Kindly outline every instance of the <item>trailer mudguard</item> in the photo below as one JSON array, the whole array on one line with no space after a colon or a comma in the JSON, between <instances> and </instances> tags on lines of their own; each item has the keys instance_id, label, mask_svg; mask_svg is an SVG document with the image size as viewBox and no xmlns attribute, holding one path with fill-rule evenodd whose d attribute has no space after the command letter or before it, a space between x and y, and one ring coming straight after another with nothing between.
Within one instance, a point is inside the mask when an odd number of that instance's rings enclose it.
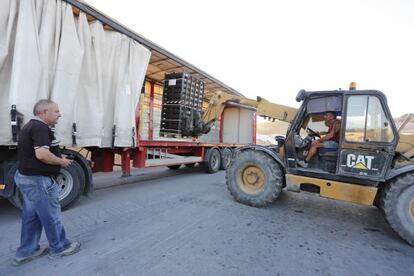
<instances>
[{"instance_id":1,"label":"trailer mudguard","mask_svg":"<svg viewBox=\"0 0 414 276\"><path fill-rule=\"evenodd\" d=\"M414 171L414 164L410 164L399 168L390 170L386 175L386 177L385 177L387 181L395 177L404 173Z\"/></svg>"},{"instance_id":2,"label":"trailer mudguard","mask_svg":"<svg viewBox=\"0 0 414 276\"><path fill-rule=\"evenodd\" d=\"M233 157L234 158L236 158L238 153L242 151L250 149L251 150L261 151L267 154L275 160L280 165L283 170L284 173L286 173L285 165L284 163L277 153L273 150L267 147L259 145L248 145L239 148L235 150Z\"/></svg>"}]
</instances>

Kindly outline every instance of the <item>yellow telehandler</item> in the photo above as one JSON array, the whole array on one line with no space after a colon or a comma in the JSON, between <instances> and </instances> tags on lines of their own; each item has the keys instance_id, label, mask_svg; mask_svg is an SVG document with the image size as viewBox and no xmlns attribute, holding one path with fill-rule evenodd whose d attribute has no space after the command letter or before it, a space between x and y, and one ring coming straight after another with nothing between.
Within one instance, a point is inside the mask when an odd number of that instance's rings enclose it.
<instances>
[{"instance_id":1,"label":"yellow telehandler","mask_svg":"<svg viewBox=\"0 0 414 276\"><path fill-rule=\"evenodd\" d=\"M236 150L226 172L226 183L231 194L237 202L256 207L263 207L275 201L283 189L296 192L303 191L314 192L323 197L361 204L377 206L382 212L392 228L409 244L414 245L414 134L405 132L405 127L409 125L414 115L407 116L398 129L389 110L386 97L382 92L375 90L358 90L353 87L348 90L322 91L299 91L295 99L302 104L298 110L282 106L273 105L273 116L268 116L265 111L261 115L291 122L285 136L276 136L277 145L269 146L249 145ZM338 147L328 148L319 148L318 152L305 166L301 166L309 152L312 142L321 139L328 128L325 124L324 115L328 111L334 114L340 122Z\"/></svg>"}]
</instances>

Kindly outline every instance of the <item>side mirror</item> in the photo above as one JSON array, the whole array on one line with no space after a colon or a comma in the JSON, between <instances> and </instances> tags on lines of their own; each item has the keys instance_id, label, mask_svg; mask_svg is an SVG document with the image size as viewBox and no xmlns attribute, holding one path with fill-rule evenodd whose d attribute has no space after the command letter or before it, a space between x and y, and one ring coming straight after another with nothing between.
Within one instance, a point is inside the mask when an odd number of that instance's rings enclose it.
<instances>
[{"instance_id":1,"label":"side mirror","mask_svg":"<svg viewBox=\"0 0 414 276\"><path fill-rule=\"evenodd\" d=\"M300 102L304 100L306 95L306 91L303 89L302 89L297 93L296 100L298 102Z\"/></svg>"}]
</instances>

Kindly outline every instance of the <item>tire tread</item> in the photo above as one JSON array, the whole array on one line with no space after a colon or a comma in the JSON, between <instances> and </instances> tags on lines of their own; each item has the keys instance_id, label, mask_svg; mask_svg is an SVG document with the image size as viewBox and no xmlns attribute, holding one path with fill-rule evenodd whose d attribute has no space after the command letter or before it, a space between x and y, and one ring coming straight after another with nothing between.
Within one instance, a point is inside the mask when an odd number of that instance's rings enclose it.
<instances>
[{"instance_id":1,"label":"tire tread","mask_svg":"<svg viewBox=\"0 0 414 276\"><path fill-rule=\"evenodd\" d=\"M237 159L232 162L229 167L226 174L226 182L228 190L235 200L241 203L254 207L265 207L273 203L280 194L282 190L283 186L283 172L279 164L272 158L265 153L252 150L246 150L241 152ZM238 189L233 188L233 184L232 181L236 181L237 165L238 161L242 160L243 158L253 160L258 160L263 166L267 165L272 173L269 177L266 185L271 185L273 186L268 193L265 193L263 197L259 197L247 195L242 191Z\"/></svg>"},{"instance_id":2,"label":"tire tread","mask_svg":"<svg viewBox=\"0 0 414 276\"><path fill-rule=\"evenodd\" d=\"M394 178L385 185L381 191L380 205L382 208L385 218L391 227L398 235L409 243L409 244L414 245L414 235L407 230L401 222L397 213L395 203L397 202L397 198L401 193L405 189L412 185L413 180L414 176L414 172L410 172L396 177Z\"/></svg>"}]
</instances>

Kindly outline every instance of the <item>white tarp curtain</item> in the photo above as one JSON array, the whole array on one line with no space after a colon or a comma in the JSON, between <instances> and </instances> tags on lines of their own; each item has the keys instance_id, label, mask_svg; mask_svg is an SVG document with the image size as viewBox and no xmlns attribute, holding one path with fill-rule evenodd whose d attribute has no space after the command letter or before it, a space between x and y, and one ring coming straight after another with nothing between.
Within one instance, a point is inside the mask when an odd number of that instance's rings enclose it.
<instances>
[{"instance_id":1,"label":"white tarp curtain","mask_svg":"<svg viewBox=\"0 0 414 276\"><path fill-rule=\"evenodd\" d=\"M59 0L0 0L0 145L12 145L12 136L10 124L10 107L15 103L18 111L24 115L24 123L33 117L32 110L34 103L41 98L48 98L58 103L62 116L56 128L57 135L63 145L72 145L72 126L75 122L77 129L77 146L112 147L112 128L116 125L115 147L132 147L135 124L135 113L150 57L150 51L132 39L117 32L104 30L103 26L98 20L88 24L85 14L81 13L78 17L73 14L71 5Z\"/></svg>"}]
</instances>

